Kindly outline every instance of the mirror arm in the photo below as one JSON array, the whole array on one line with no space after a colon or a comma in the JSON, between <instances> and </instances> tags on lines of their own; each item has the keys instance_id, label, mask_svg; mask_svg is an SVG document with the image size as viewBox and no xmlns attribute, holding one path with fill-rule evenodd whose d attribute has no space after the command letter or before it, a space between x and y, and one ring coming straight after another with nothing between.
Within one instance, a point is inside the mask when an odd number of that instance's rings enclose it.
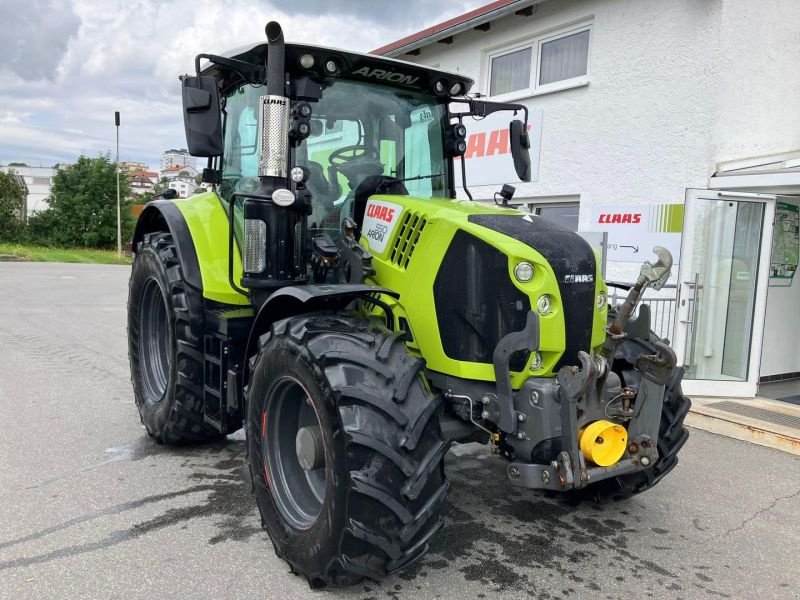
<instances>
[{"instance_id":1,"label":"mirror arm","mask_svg":"<svg viewBox=\"0 0 800 600\"><path fill-rule=\"evenodd\" d=\"M224 67L238 74L248 83L263 83L266 79L266 67L238 60L216 55L202 53L195 56L195 68L198 77L201 73L200 64L200 59L206 59L211 63Z\"/></svg>"},{"instance_id":2,"label":"mirror arm","mask_svg":"<svg viewBox=\"0 0 800 600\"><path fill-rule=\"evenodd\" d=\"M466 102L469 106L469 111L465 113L459 113L465 116L485 117L496 112L509 110L514 112L523 111L524 115L524 121L527 131L528 117L528 109L525 105L513 103L489 102L470 98L466 100L452 100L455 102Z\"/></svg>"}]
</instances>

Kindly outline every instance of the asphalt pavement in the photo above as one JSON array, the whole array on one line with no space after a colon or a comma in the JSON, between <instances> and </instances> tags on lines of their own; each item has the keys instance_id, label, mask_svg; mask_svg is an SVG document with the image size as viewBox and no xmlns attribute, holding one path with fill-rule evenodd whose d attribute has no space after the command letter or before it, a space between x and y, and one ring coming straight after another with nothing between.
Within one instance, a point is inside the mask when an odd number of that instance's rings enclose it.
<instances>
[{"instance_id":1,"label":"asphalt pavement","mask_svg":"<svg viewBox=\"0 0 800 600\"><path fill-rule=\"evenodd\" d=\"M693 429L675 471L656 488L629 501L605 506L584 503L576 507L557 497L508 487L503 461L476 445L456 447L446 462L453 489L445 508L446 526L419 565L379 583L365 582L347 590L313 591L276 556L260 523L245 475L243 436L239 432L218 445L172 449L155 444L141 427L130 387L125 330L128 266L0 263L0 598L281 598L401 599L452 598L632 599L657 598L800 598L800 457Z\"/></svg>"}]
</instances>

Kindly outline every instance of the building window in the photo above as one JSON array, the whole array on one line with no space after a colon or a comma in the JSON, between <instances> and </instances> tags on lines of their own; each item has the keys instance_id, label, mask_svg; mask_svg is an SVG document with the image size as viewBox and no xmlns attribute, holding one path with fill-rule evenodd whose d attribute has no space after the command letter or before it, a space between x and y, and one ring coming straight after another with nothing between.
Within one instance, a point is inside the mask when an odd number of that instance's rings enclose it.
<instances>
[{"instance_id":1,"label":"building window","mask_svg":"<svg viewBox=\"0 0 800 600\"><path fill-rule=\"evenodd\" d=\"M33 178L32 176L32 184L35 185L44 185L49 186L50 184L50 179L51 178L47 177L34 176Z\"/></svg>"},{"instance_id":2,"label":"building window","mask_svg":"<svg viewBox=\"0 0 800 600\"><path fill-rule=\"evenodd\" d=\"M550 39L540 42L540 63L538 85L545 85L586 75L588 64L589 28L582 31Z\"/></svg>"},{"instance_id":3,"label":"building window","mask_svg":"<svg viewBox=\"0 0 800 600\"><path fill-rule=\"evenodd\" d=\"M526 89L530 88L530 79L532 48L529 47L491 58L490 96L495 96Z\"/></svg>"},{"instance_id":4,"label":"building window","mask_svg":"<svg viewBox=\"0 0 800 600\"><path fill-rule=\"evenodd\" d=\"M585 23L535 38L523 44L501 49L488 56L488 67L489 95L493 97L511 96L520 97L585 84L589 65L589 47L591 24Z\"/></svg>"}]
</instances>

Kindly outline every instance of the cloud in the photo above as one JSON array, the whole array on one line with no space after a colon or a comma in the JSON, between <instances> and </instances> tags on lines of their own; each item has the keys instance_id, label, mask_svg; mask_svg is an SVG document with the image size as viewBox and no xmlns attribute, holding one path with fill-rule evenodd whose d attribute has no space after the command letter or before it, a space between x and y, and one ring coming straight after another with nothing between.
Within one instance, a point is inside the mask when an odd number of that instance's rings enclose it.
<instances>
[{"instance_id":1,"label":"cloud","mask_svg":"<svg viewBox=\"0 0 800 600\"><path fill-rule=\"evenodd\" d=\"M7 0L3 4L3 31L0 37L0 68L5 67L25 80L53 79L71 38L76 34L80 25L80 20L69 5L57 0Z\"/></svg>"},{"instance_id":2,"label":"cloud","mask_svg":"<svg viewBox=\"0 0 800 600\"><path fill-rule=\"evenodd\" d=\"M114 111L121 111L120 160L138 160L156 167L163 149L184 146L178 75L192 71L196 53L220 52L265 39L264 26L269 19L281 22L288 42L300 42L367 51L481 4L481 0L464 0L444 4L425 0L387 3L350 0L297 0L294 4L263 0L244 2L233 0L130 0L117 2L93 0L11 0L12 7L3 13L13 17L0 41L0 163L19 160L32 164L74 161L80 153L94 155L115 149Z\"/></svg>"}]
</instances>

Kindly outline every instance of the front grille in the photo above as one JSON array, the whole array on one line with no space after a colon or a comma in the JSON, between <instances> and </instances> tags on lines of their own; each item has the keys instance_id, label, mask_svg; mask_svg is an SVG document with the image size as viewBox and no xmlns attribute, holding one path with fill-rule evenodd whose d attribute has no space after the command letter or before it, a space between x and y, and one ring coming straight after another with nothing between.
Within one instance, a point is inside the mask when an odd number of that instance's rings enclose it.
<instances>
[{"instance_id":1,"label":"front grille","mask_svg":"<svg viewBox=\"0 0 800 600\"><path fill-rule=\"evenodd\" d=\"M455 360L484 363L492 363L493 353L500 339L510 333L524 328L527 314L530 310L530 299L511 282L508 270L508 257L489 244L472 235L460 230L455 235L445 255L434 282L434 299L438 326L444 352L450 358ZM523 351L512 354L510 365L512 371L521 371L525 366L530 353Z\"/></svg>"},{"instance_id":2,"label":"front grille","mask_svg":"<svg viewBox=\"0 0 800 600\"><path fill-rule=\"evenodd\" d=\"M407 268L415 247L426 224L426 219L418 213L408 211L403 218L391 253L390 260L403 269Z\"/></svg>"}]
</instances>

